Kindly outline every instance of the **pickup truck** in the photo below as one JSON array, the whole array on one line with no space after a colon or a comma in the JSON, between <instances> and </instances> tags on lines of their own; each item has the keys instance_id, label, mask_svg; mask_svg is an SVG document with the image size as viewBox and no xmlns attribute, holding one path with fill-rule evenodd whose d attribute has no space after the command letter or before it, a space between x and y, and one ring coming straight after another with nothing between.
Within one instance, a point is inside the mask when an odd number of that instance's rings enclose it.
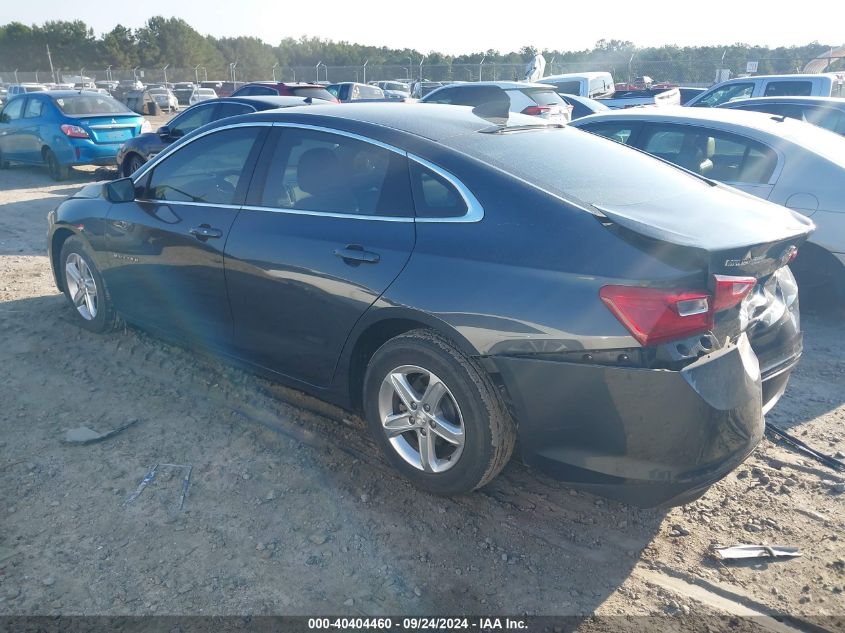
<instances>
[{"instance_id":1,"label":"pickup truck","mask_svg":"<svg viewBox=\"0 0 845 633\"><path fill-rule=\"evenodd\" d=\"M552 85L559 94L570 94L594 99L612 109L622 109L635 106L654 105L680 105L681 101L678 89L653 88L643 85L636 88L632 86L618 91L609 72L584 72L549 76L537 81ZM640 80L651 82L650 78L644 77Z\"/></svg>"},{"instance_id":2,"label":"pickup truck","mask_svg":"<svg viewBox=\"0 0 845 633\"><path fill-rule=\"evenodd\" d=\"M717 84L684 105L691 107L714 107L732 101L755 97L812 96L845 97L845 73L834 73L777 75L764 75L735 78Z\"/></svg>"}]
</instances>

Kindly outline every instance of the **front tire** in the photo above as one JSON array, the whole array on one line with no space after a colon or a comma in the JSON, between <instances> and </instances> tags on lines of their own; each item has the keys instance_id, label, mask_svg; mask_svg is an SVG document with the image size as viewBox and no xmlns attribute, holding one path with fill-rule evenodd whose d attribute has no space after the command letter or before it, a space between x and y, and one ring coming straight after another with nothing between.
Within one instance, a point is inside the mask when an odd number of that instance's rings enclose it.
<instances>
[{"instance_id":1,"label":"front tire","mask_svg":"<svg viewBox=\"0 0 845 633\"><path fill-rule=\"evenodd\" d=\"M123 161L123 173L125 177L129 177L142 166L146 163L138 154L132 153Z\"/></svg>"},{"instance_id":2,"label":"front tire","mask_svg":"<svg viewBox=\"0 0 845 633\"><path fill-rule=\"evenodd\" d=\"M66 180L69 175L69 167L60 163L52 150L46 149L44 154L44 158L51 177L56 181L60 182Z\"/></svg>"},{"instance_id":3,"label":"front tire","mask_svg":"<svg viewBox=\"0 0 845 633\"><path fill-rule=\"evenodd\" d=\"M104 281L84 243L80 238L74 236L67 239L62 246L60 257L64 294L73 308L76 322L85 329L97 333L109 332L116 326L117 318Z\"/></svg>"},{"instance_id":4,"label":"front tire","mask_svg":"<svg viewBox=\"0 0 845 633\"><path fill-rule=\"evenodd\" d=\"M515 425L485 371L446 339L429 330L414 330L390 340L377 350L368 365L364 382L364 405L366 418L375 439L393 466L419 488L439 495L460 495L484 486L500 472L511 456L516 438Z\"/></svg>"}]
</instances>

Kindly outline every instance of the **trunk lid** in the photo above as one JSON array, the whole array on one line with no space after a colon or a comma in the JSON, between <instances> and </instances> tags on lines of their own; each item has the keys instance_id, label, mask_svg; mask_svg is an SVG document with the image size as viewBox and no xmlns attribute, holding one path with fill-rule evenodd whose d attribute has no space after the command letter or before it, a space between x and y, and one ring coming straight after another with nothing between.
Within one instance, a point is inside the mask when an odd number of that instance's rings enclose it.
<instances>
[{"instance_id":1,"label":"trunk lid","mask_svg":"<svg viewBox=\"0 0 845 633\"><path fill-rule=\"evenodd\" d=\"M766 277L786 264L797 247L804 242L815 227L811 220L786 208L723 186L715 186L710 195L699 197L686 196L659 198L632 205L608 205L594 206L600 213L599 221L628 241L635 241L642 248L658 258L687 270L704 267L709 275L753 276L759 279Z\"/></svg>"},{"instance_id":2,"label":"trunk lid","mask_svg":"<svg viewBox=\"0 0 845 633\"><path fill-rule=\"evenodd\" d=\"M88 131L91 139L96 143L109 144L122 143L138 135L141 127L140 117L136 114L125 114L101 115L81 115L73 117L79 121L79 125Z\"/></svg>"}]
</instances>

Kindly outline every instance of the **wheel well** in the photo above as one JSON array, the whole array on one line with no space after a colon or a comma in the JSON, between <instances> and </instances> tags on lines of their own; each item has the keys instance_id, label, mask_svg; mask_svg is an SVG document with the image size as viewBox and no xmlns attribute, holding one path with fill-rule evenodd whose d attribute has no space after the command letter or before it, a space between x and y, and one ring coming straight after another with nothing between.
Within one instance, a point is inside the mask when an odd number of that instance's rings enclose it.
<instances>
[{"instance_id":1,"label":"wheel well","mask_svg":"<svg viewBox=\"0 0 845 633\"><path fill-rule=\"evenodd\" d=\"M75 234L70 229L60 228L55 231L50 247L50 255L53 269L57 285L60 290L64 291L64 284L61 273L59 261L62 247L65 241Z\"/></svg>"},{"instance_id":2,"label":"wheel well","mask_svg":"<svg viewBox=\"0 0 845 633\"><path fill-rule=\"evenodd\" d=\"M126 177L130 176L132 173L128 171L129 166L129 162L133 157L137 157L142 158L141 155L134 151L129 151L124 157L120 167L123 176Z\"/></svg>"},{"instance_id":3,"label":"wheel well","mask_svg":"<svg viewBox=\"0 0 845 633\"><path fill-rule=\"evenodd\" d=\"M374 324L367 328L361 335L356 342L350 357L349 378L349 387L350 401L354 410L360 412L363 407L363 387L364 377L369 360L378 349L389 340L406 332L417 329L432 329L423 323L409 319L388 319Z\"/></svg>"},{"instance_id":4,"label":"wheel well","mask_svg":"<svg viewBox=\"0 0 845 633\"><path fill-rule=\"evenodd\" d=\"M827 304L845 300L845 267L840 260L829 251L816 244L807 243L800 247L798 257L791 267L799 284L799 293L803 288L804 292L801 296L802 304L814 307L820 307Z\"/></svg>"},{"instance_id":5,"label":"wheel well","mask_svg":"<svg viewBox=\"0 0 845 633\"><path fill-rule=\"evenodd\" d=\"M46 158L48 151L52 151L48 145L43 145L41 149L42 160L43 159L46 163Z\"/></svg>"}]
</instances>

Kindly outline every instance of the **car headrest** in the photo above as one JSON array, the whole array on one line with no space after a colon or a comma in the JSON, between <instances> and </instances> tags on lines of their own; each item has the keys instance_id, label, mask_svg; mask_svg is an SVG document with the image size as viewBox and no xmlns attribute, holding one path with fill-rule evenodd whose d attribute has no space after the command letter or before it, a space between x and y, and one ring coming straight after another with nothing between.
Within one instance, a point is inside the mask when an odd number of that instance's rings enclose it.
<instances>
[{"instance_id":1,"label":"car headrest","mask_svg":"<svg viewBox=\"0 0 845 633\"><path fill-rule=\"evenodd\" d=\"M299 188L308 194L315 194L340 184L343 178L340 161L334 152L326 148L315 148L306 151L300 156L297 167L297 176Z\"/></svg>"}]
</instances>

